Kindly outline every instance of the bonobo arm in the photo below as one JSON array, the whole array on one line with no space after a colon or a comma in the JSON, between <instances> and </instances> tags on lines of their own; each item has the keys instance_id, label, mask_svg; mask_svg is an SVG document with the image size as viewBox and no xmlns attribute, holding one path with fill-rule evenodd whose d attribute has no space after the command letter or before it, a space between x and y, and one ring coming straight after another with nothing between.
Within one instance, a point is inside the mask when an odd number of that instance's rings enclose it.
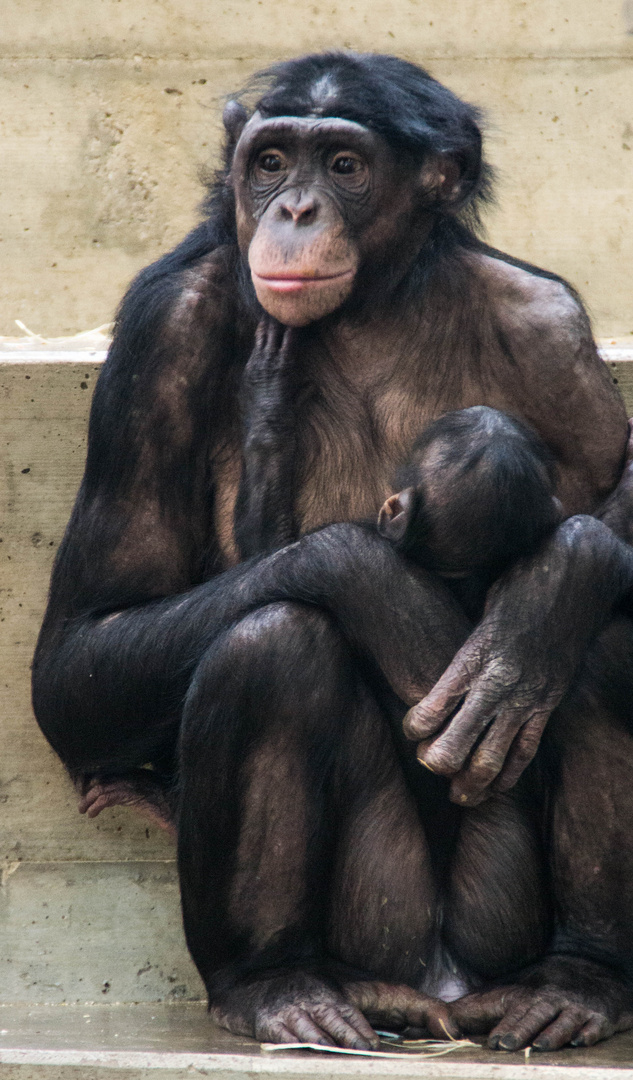
<instances>
[{"instance_id":1,"label":"bonobo arm","mask_svg":"<svg viewBox=\"0 0 633 1080\"><path fill-rule=\"evenodd\" d=\"M294 513L295 416L294 403L296 376L295 350L297 331L283 326L265 313L257 329L254 349L245 367L240 390L243 431L243 451L242 476L236 504L234 531L239 552L243 559L281 547L296 539L297 531Z\"/></svg>"},{"instance_id":2,"label":"bonobo arm","mask_svg":"<svg viewBox=\"0 0 633 1080\"><path fill-rule=\"evenodd\" d=\"M406 714L405 731L408 737L421 742L417 756L432 770L452 777L451 799L471 806L481 801L492 783L498 791L511 788L535 754L547 719L571 684L575 672L591 641L608 621L615 605L629 596L633 587L633 553L604 523L588 516L575 516L564 522L534 558L519 563L492 585L484 617L428 696Z\"/></svg>"},{"instance_id":3,"label":"bonobo arm","mask_svg":"<svg viewBox=\"0 0 633 1080\"><path fill-rule=\"evenodd\" d=\"M633 420L629 420L629 435L623 472L617 487L596 513L596 517L605 523L620 539L629 544L633 545Z\"/></svg>"}]
</instances>

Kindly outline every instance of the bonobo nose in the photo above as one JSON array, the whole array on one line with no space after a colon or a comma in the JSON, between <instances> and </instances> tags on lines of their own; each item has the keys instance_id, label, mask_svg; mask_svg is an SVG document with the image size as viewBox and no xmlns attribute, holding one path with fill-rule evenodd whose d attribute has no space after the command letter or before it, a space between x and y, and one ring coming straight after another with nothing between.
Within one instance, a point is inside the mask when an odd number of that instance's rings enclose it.
<instances>
[{"instance_id":1,"label":"bonobo nose","mask_svg":"<svg viewBox=\"0 0 633 1080\"><path fill-rule=\"evenodd\" d=\"M280 219L288 221L292 220L295 225L305 225L312 224L317 218L319 210L319 203L317 198L313 196L308 196L292 197L286 198L282 198L278 204L278 212Z\"/></svg>"}]
</instances>

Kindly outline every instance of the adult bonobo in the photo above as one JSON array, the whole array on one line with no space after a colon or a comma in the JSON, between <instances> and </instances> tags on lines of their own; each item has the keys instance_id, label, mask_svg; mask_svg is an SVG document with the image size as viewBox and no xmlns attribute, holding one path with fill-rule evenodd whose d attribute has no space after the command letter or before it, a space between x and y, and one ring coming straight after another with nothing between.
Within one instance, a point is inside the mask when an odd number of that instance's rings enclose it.
<instances>
[{"instance_id":1,"label":"adult bonobo","mask_svg":"<svg viewBox=\"0 0 633 1080\"><path fill-rule=\"evenodd\" d=\"M488 190L477 113L419 69L392 57L339 54L302 58L274 67L252 117L237 103L226 108L227 166L210 196L207 219L176 250L139 275L120 309L112 348L94 396L85 479L56 565L34 668L34 701L38 722L86 794L84 810L137 799L167 817L178 780L177 832L185 929L215 1017L232 1030L267 1038L377 1045L368 1021L424 1024L434 1032L489 1031L492 1047L583 1045L630 1025L633 930L633 777L631 628L621 612L633 584L631 477L626 461L627 425L622 405L597 355L583 307L565 282L489 249L476 238L477 206ZM444 578L410 560L376 530L351 522L375 517L419 431L442 413L484 404L518 417L537 431L552 453L565 517L533 556L518 561L491 586L483 616L475 626ZM451 1006L437 999L460 991L472 992Z\"/></svg>"}]
</instances>

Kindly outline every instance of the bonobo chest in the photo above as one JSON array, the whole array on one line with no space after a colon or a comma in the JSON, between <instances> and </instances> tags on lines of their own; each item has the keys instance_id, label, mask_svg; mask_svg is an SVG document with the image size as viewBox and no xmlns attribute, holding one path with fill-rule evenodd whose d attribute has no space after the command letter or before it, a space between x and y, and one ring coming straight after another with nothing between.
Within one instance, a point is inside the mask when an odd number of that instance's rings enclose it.
<instances>
[{"instance_id":1,"label":"bonobo chest","mask_svg":"<svg viewBox=\"0 0 633 1080\"><path fill-rule=\"evenodd\" d=\"M336 338L316 337L306 343L298 360L303 369L296 402L295 509L301 533L334 521L375 519L385 498L395 490L396 474L409 455L414 440L429 422L448 410L482 402L483 387L471 378L449 379L439 389L435 377L435 363L428 363L426 336L419 329L416 336L400 331L379 340L361 331L338 332ZM234 444L214 462L215 526L226 566L238 561L233 531L233 516L241 469L240 447Z\"/></svg>"}]
</instances>

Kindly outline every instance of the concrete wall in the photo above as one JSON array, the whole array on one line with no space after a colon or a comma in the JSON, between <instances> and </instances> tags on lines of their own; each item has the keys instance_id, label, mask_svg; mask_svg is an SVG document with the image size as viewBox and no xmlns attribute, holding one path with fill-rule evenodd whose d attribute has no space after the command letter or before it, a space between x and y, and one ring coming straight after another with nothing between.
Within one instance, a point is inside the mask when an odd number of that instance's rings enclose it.
<instances>
[{"instance_id":1,"label":"concrete wall","mask_svg":"<svg viewBox=\"0 0 633 1080\"><path fill-rule=\"evenodd\" d=\"M99 366L88 354L74 362L9 363L0 355L0 422L2 457L0 472L0 816L0 1003L20 1001L135 1001L200 997L202 988L183 941L173 843L131 811L109 810L93 822L78 816L76 796L60 764L40 733L30 711L30 664L44 607L50 571L83 471L88 410Z\"/></svg>"},{"instance_id":2,"label":"concrete wall","mask_svg":"<svg viewBox=\"0 0 633 1080\"><path fill-rule=\"evenodd\" d=\"M127 282L136 270L175 243L195 221L200 192L197 169L214 161L219 135L218 121L221 98L270 61L309 50L337 47L388 51L421 62L458 92L490 110L489 154L500 170L500 208L490 215L490 237L495 243L568 276L586 296L601 336L633 335L633 291L629 283L633 256L633 4L627 0L500 0L356 0L352 3L272 0L3 0L0 30L0 296L0 333L14 333L14 317L45 334L73 333L108 321Z\"/></svg>"}]
</instances>

